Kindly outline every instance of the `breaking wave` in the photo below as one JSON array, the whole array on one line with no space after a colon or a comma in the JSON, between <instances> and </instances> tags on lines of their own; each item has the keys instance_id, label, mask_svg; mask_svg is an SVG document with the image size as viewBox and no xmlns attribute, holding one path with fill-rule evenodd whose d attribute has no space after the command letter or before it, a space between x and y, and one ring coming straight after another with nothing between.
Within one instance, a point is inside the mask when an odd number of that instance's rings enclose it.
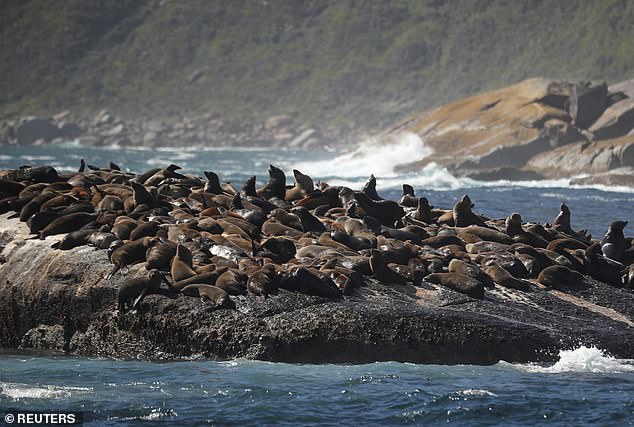
<instances>
[{"instance_id":1,"label":"breaking wave","mask_svg":"<svg viewBox=\"0 0 634 427\"><path fill-rule=\"evenodd\" d=\"M548 367L533 364L519 365L512 366L519 366L523 371L538 373L607 373L630 373L634 372L634 360L626 359L618 359L607 354L603 351L595 347L587 347L583 346L573 350L561 350L559 356L559 360L553 365Z\"/></svg>"}]
</instances>

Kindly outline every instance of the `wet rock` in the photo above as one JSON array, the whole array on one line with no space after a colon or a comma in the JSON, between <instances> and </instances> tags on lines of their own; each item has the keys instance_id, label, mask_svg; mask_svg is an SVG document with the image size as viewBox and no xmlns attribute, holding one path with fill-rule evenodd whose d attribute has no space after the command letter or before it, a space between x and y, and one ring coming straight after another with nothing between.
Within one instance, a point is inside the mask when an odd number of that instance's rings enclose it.
<instances>
[{"instance_id":1,"label":"wet rock","mask_svg":"<svg viewBox=\"0 0 634 427\"><path fill-rule=\"evenodd\" d=\"M67 350L65 335L64 329L62 325L39 325L26 332L20 343L20 348L41 349L63 351Z\"/></svg>"}]
</instances>

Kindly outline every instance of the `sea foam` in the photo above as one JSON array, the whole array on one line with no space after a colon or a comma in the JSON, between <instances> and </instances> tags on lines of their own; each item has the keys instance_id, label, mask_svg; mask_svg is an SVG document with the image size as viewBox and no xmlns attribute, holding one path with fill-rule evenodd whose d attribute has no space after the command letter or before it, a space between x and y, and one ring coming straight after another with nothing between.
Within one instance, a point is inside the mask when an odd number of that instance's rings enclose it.
<instances>
[{"instance_id":1,"label":"sea foam","mask_svg":"<svg viewBox=\"0 0 634 427\"><path fill-rule=\"evenodd\" d=\"M68 398L74 395L92 393L92 388L82 387L57 386L49 385L33 385L14 383L0 383L0 395L3 395L15 401L18 401L24 399L61 399Z\"/></svg>"},{"instance_id":2,"label":"sea foam","mask_svg":"<svg viewBox=\"0 0 634 427\"><path fill-rule=\"evenodd\" d=\"M573 350L562 350L559 354L559 360L553 366L542 366L533 364L519 365L514 365L525 371L539 373L630 373L634 372L634 360L626 359L618 359L607 354L603 351L595 347L587 347L583 346Z\"/></svg>"}]
</instances>

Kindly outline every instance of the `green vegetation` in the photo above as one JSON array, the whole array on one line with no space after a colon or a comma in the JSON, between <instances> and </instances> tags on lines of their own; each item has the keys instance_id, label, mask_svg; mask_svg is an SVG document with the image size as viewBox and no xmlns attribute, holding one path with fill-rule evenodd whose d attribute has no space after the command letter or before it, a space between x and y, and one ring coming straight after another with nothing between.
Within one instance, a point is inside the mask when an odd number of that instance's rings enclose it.
<instances>
[{"instance_id":1,"label":"green vegetation","mask_svg":"<svg viewBox=\"0 0 634 427\"><path fill-rule=\"evenodd\" d=\"M410 0L199 0L171 1L106 0L2 0L0 10L0 115L9 116L27 113L53 113L62 109L91 113L104 107L129 116L180 115L211 111L240 115L294 113L304 120L344 125L353 124L375 130L407 113L534 76L599 79L614 82L634 77L634 2L626 0Z\"/></svg>"}]
</instances>

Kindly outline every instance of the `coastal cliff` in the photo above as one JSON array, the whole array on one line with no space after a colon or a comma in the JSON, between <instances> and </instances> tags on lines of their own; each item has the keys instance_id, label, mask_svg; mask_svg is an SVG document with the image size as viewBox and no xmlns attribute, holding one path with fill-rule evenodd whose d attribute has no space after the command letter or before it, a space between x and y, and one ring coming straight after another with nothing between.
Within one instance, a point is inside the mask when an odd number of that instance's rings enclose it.
<instances>
[{"instance_id":1,"label":"coastal cliff","mask_svg":"<svg viewBox=\"0 0 634 427\"><path fill-rule=\"evenodd\" d=\"M232 297L236 310L210 308L196 298L151 295L144 299L136 311L119 314L115 311L117 288L125 278L117 274L112 280L104 279L110 267L105 251L83 246L65 252L49 248L60 236L27 241L28 228L16 219L8 219L6 214L0 217L0 241L2 249L2 264L0 268L0 346L59 350L76 354L126 358L139 357L154 359L183 357L234 358L238 357L285 362L345 362L358 363L388 360L446 364L465 363L490 364L502 360L517 362L554 360L559 349L593 344L618 357L634 358L634 296L630 291L611 287L586 277L586 288L563 292L536 286L530 293L502 287L487 291L485 299L477 300L443 287L424 282L421 287L384 285L368 278L367 285L338 301L281 290L279 295L264 299L250 294L245 297ZM142 268L131 267L129 275L136 275Z\"/></svg>"}]
</instances>

